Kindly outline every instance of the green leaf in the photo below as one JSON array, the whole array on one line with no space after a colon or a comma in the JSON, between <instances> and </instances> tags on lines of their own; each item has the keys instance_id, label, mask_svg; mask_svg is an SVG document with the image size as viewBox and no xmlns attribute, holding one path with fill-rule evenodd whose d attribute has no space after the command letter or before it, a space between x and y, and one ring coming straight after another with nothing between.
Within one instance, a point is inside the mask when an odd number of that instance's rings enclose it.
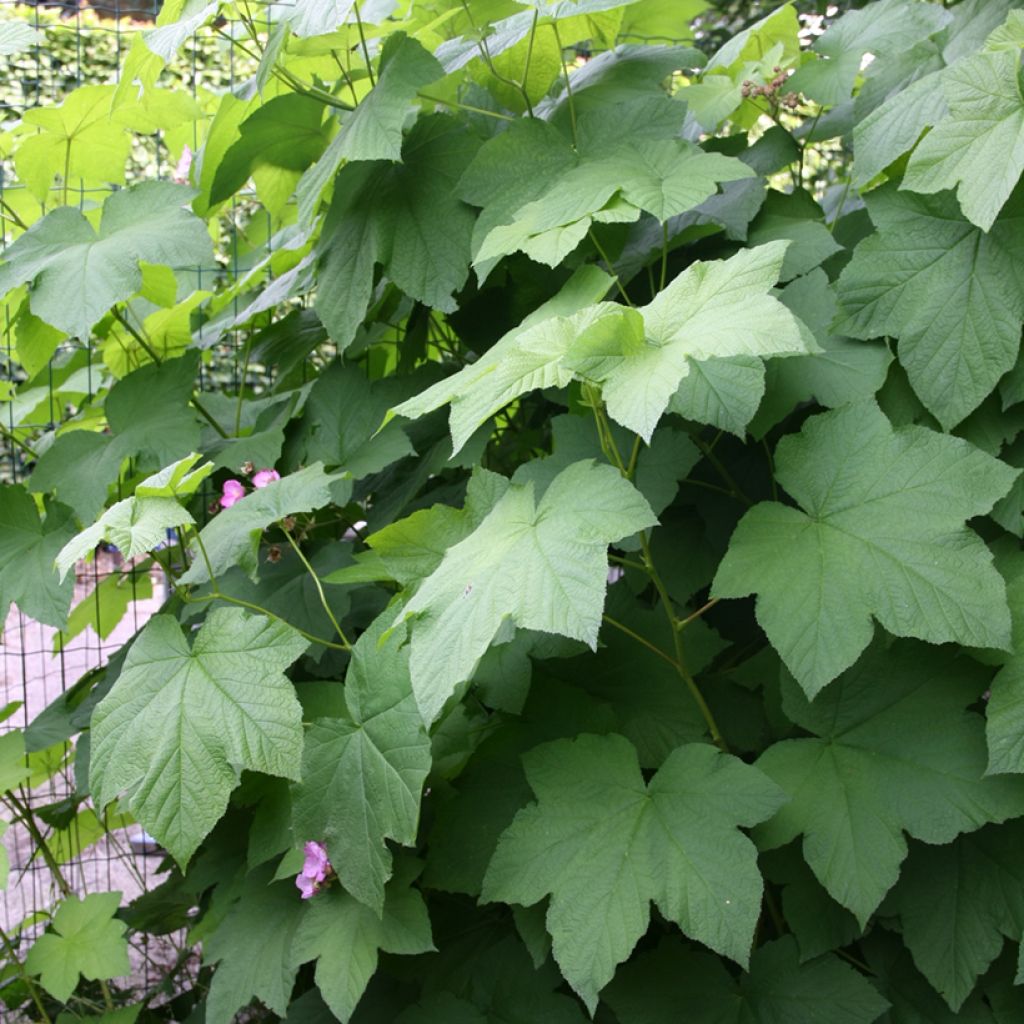
<instances>
[{"instance_id":1,"label":"green leaf","mask_svg":"<svg viewBox=\"0 0 1024 1024\"><path fill-rule=\"evenodd\" d=\"M603 298L612 286L613 279L597 267L588 265L577 269L557 294L533 311L519 326L506 333L477 361L394 408L393 413L415 419L450 403L450 423L454 452L459 452L479 426L519 395L538 387L565 386L572 377L571 369L565 365L571 358L574 331L583 333L585 324L597 324L603 315L617 316L620 308L608 303L595 312L593 305Z\"/></svg>"},{"instance_id":2,"label":"green leaf","mask_svg":"<svg viewBox=\"0 0 1024 1024\"><path fill-rule=\"evenodd\" d=\"M511 485L471 535L448 549L439 567L426 579L395 622L410 621L412 686L425 721L434 721L458 684L468 678L505 621L521 628L557 633L595 645L607 583L607 544L656 523L645 499L610 466L579 461L561 472L539 497L533 483Z\"/></svg>"},{"instance_id":3,"label":"green leaf","mask_svg":"<svg viewBox=\"0 0 1024 1024\"><path fill-rule=\"evenodd\" d=\"M283 671L304 651L308 643L284 623L246 614L238 608L211 610L191 645L173 618L162 614L150 620L132 646L118 680L93 714L90 778L96 802L102 806L123 792L136 818L184 865L223 813L242 768L295 779L299 777L302 745L301 708Z\"/></svg>"},{"instance_id":4,"label":"green leaf","mask_svg":"<svg viewBox=\"0 0 1024 1024\"><path fill-rule=\"evenodd\" d=\"M194 523L193 517L178 501L168 498L139 498L134 496L118 502L109 509L91 526L76 535L61 548L53 561L63 582L78 561L91 558L97 545L104 540L117 548L125 558L133 558L155 548L167 539L167 530Z\"/></svg>"},{"instance_id":5,"label":"green leaf","mask_svg":"<svg viewBox=\"0 0 1024 1024\"><path fill-rule=\"evenodd\" d=\"M524 757L527 775L538 801L520 812L503 835L485 877L483 899L532 905L550 894L547 922L556 960L565 978L593 1012L599 993L647 929L650 902L691 937L746 965L761 904L762 886L753 845L735 828L761 822L780 805L780 792L753 768L706 745L692 744L676 749L648 784L644 782L633 746L622 737L583 736L572 741L560 740L534 749Z\"/></svg>"},{"instance_id":6,"label":"green leaf","mask_svg":"<svg viewBox=\"0 0 1024 1024\"><path fill-rule=\"evenodd\" d=\"M11 604L15 602L22 613L41 622L60 628L66 624L75 581L58 579L53 569L54 558L74 534L71 510L65 506L48 500L44 501L45 517L40 516L35 502L22 485L0 486L0 614L0 621L5 620Z\"/></svg>"},{"instance_id":7,"label":"green leaf","mask_svg":"<svg viewBox=\"0 0 1024 1024\"><path fill-rule=\"evenodd\" d=\"M128 974L131 970L124 933L127 926L121 921L113 919L120 902L121 892L93 893L81 899L70 894L61 902L53 919L52 928L37 939L29 951L24 964L29 973L39 976L45 990L62 1002L67 1001L77 985L80 976L90 979L106 979Z\"/></svg>"},{"instance_id":8,"label":"green leaf","mask_svg":"<svg viewBox=\"0 0 1024 1024\"><path fill-rule=\"evenodd\" d=\"M122 183L125 179L125 165L131 149L131 138L123 124L111 117L111 103L115 89L113 85L84 85L71 91L59 106L35 106L25 111L23 118L25 130L35 132L22 141L15 154L15 166L19 177L41 203L45 201L56 175L60 175L68 187L80 184L82 180L91 184Z\"/></svg>"},{"instance_id":9,"label":"green leaf","mask_svg":"<svg viewBox=\"0 0 1024 1024\"><path fill-rule=\"evenodd\" d=\"M14 729L0 735L0 792L5 792L13 789L29 777L31 771L26 762L26 750L24 732L20 729Z\"/></svg>"},{"instance_id":10,"label":"green leaf","mask_svg":"<svg viewBox=\"0 0 1024 1024\"><path fill-rule=\"evenodd\" d=\"M9 56L27 49L43 41L44 37L42 33L24 21L12 20L0 24L0 56Z\"/></svg>"},{"instance_id":11,"label":"green leaf","mask_svg":"<svg viewBox=\"0 0 1024 1024\"><path fill-rule=\"evenodd\" d=\"M212 246L205 225L183 206L194 194L191 190L166 182L150 181L113 193L105 202L98 232L78 209L62 206L34 224L4 252L5 263L0 266L0 295L23 283L31 283L30 306L35 316L73 336L86 340L94 323L115 303L129 298L142 288L141 260L178 269L212 265Z\"/></svg>"},{"instance_id":12,"label":"green leaf","mask_svg":"<svg viewBox=\"0 0 1024 1024\"><path fill-rule=\"evenodd\" d=\"M679 1007L686 1006L691 1019L722 1024L870 1024L879 1018L888 1004L865 977L833 955L800 964L792 937L786 936L757 948L751 959L750 971L735 982L720 962L704 953L692 951L673 939L664 939L655 950L642 954L621 971L604 996L623 1024L667 1024L678 1019Z\"/></svg>"},{"instance_id":13,"label":"green leaf","mask_svg":"<svg viewBox=\"0 0 1024 1024\"><path fill-rule=\"evenodd\" d=\"M850 97L864 55L870 51L876 59L897 54L940 30L952 20L952 14L931 3L914 0L876 0L869 9L848 11L814 41L813 50L823 56L823 60L805 64L787 82L786 89L800 92L823 105L837 105Z\"/></svg>"},{"instance_id":14,"label":"green leaf","mask_svg":"<svg viewBox=\"0 0 1024 1024\"><path fill-rule=\"evenodd\" d=\"M408 666L408 652L394 635L382 642L384 615L360 637L354 648L344 687L346 715L315 721L305 737L301 782L293 792L295 836L325 842L341 883L350 894L380 915L384 905L384 886L392 872L392 858L385 839L409 846L416 841L421 789L431 764L431 746L413 696Z\"/></svg>"},{"instance_id":15,"label":"green leaf","mask_svg":"<svg viewBox=\"0 0 1024 1024\"><path fill-rule=\"evenodd\" d=\"M306 911L295 885L287 881L268 883L268 870L262 869L249 874L241 884L239 897L205 941L203 953L205 962L217 964L206 1000L205 1020L210 1024L231 1024L240 1009L255 996L280 1017L286 1013L298 965L293 962L295 935Z\"/></svg>"},{"instance_id":16,"label":"green leaf","mask_svg":"<svg viewBox=\"0 0 1024 1024\"><path fill-rule=\"evenodd\" d=\"M316 959L315 980L322 997L336 1017L344 1024L350 1020L377 966L378 951L409 956L433 950L430 922L422 896L411 885L416 868L408 863L401 866L388 886L382 917L336 888L315 897L300 925L290 952L292 961L297 964Z\"/></svg>"},{"instance_id":17,"label":"green leaf","mask_svg":"<svg viewBox=\"0 0 1024 1024\"><path fill-rule=\"evenodd\" d=\"M379 160L400 161L402 156L403 132L419 90L443 76L443 70L437 60L424 49L420 43L399 31L387 37L382 50L376 83L368 95L364 97L353 112L345 116L340 130L321 157L299 183L297 193L300 223L311 222L324 189L344 162Z\"/></svg>"},{"instance_id":18,"label":"green leaf","mask_svg":"<svg viewBox=\"0 0 1024 1024\"><path fill-rule=\"evenodd\" d=\"M899 882L887 904L900 915L903 937L916 965L954 1011L959 1010L981 977L1003 949L1004 937L1018 942L1024 930L1024 871L1018 855L1024 835L1020 820L997 827L988 827L944 846L914 844Z\"/></svg>"},{"instance_id":19,"label":"green leaf","mask_svg":"<svg viewBox=\"0 0 1024 1024\"><path fill-rule=\"evenodd\" d=\"M649 304L637 310L609 302L581 307L577 304L604 287L605 281L580 271L561 293L498 342L482 359L394 410L401 415L420 416L451 400L453 442L457 451L477 426L515 397L539 387L565 387L573 379L601 384L610 416L650 442L655 427L695 360L739 356L804 353L816 347L809 331L768 291L778 278L787 244L773 242L722 261L692 264Z\"/></svg>"},{"instance_id":20,"label":"green leaf","mask_svg":"<svg viewBox=\"0 0 1024 1024\"><path fill-rule=\"evenodd\" d=\"M741 161L715 153L707 153L692 143L681 140L647 140L642 147L602 147L598 155L583 158L580 163L559 177L537 198L514 211L511 221L494 227L475 250L474 264L484 264L519 250L541 262L555 267L581 240L594 222L603 220L605 211L614 210L616 202L624 202L634 213L623 213L621 219L634 220L641 209L663 222L693 208L715 193L720 182L752 177L755 173Z\"/></svg>"},{"instance_id":21,"label":"green leaf","mask_svg":"<svg viewBox=\"0 0 1024 1024\"><path fill-rule=\"evenodd\" d=\"M988 232L1024 171L1024 98L1021 93L1019 47L1006 51L977 54L960 61L942 74L942 86L950 113L936 124L915 149L901 187L920 193L932 193L955 188L965 218Z\"/></svg>"},{"instance_id":22,"label":"green leaf","mask_svg":"<svg viewBox=\"0 0 1024 1024\"><path fill-rule=\"evenodd\" d=\"M274 168L291 173L291 180L297 183L298 175L319 158L327 142L326 126L322 124L325 108L321 102L303 95L293 93L274 97L258 108L239 125L239 137L227 150L217 166L208 201L213 205L224 201L243 187L248 179L262 168Z\"/></svg>"},{"instance_id":23,"label":"green leaf","mask_svg":"<svg viewBox=\"0 0 1024 1024\"><path fill-rule=\"evenodd\" d=\"M891 335L899 338L899 358L917 395L945 428L950 429L976 408L1017 360L1024 309L1024 199L1012 199L986 234L961 216L952 194L924 198L889 186L868 193L865 202L878 231L859 244L839 280L840 317L834 328L841 334L865 339Z\"/></svg>"},{"instance_id":24,"label":"green leaf","mask_svg":"<svg viewBox=\"0 0 1024 1024\"><path fill-rule=\"evenodd\" d=\"M986 727L989 755L988 770L993 773L1009 772L1024 773L1024 656L1024 560L1014 550L1008 558L1004 550L997 564L1007 582L1007 593L1012 622L1012 652L992 682L991 694L986 711Z\"/></svg>"},{"instance_id":25,"label":"green leaf","mask_svg":"<svg viewBox=\"0 0 1024 1024\"><path fill-rule=\"evenodd\" d=\"M940 120L948 110L941 85L943 71L935 71L922 77L888 99L855 125L853 132L856 157L852 170L852 186L859 187L866 185L899 157L913 147L925 129Z\"/></svg>"},{"instance_id":26,"label":"green leaf","mask_svg":"<svg viewBox=\"0 0 1024 1024\"><path fill-rule=\"evenodd\" d=\"M192 565L181 578L181 583L203 583L209 581L211 571L214 578L238 564L251 578L256 578L258 567L258 553L262 532L272 524L290 515L311 512L332 502L330 483L338 477L325 474L321 463L316 463L251 492L229 508L221 510L200 533L201 546L192 544Z\"/></svg>"},{"instance_id":27,"label":"green leaf","mask_svg":"<svg viewBox=\"0 0 1024 1024\"><path fill-rule=\"evenodd\" d=\"M858 342L831 334L830 327L835 318L838 300L823 270L816 269L787 285L780 295L782 302L813 331L821 351L810 355L769 361L766 366L765 396L752 429L754 436L762 435L801 403L814 400L824 407L832 408L872 397L884 384L892 357L886 346L880 343Z\"/></svg>"},{"instance_id":28,"label":"green leaf","mask_svg":"<svg viewBox=\"0 0 1024 1024\"><path fill-rule=\"evenodd\" d=\"M762 849L782 845L802 834L804 858L832 897L855 914L862 926L896 881L908 848L903 832L930 844L948 843L961 833L1024 814L1024 780L1008 777L984 777L986 755L982 721L964 708L977 700L986 680L985 672L964 658L911 642L901 642L888 649L879 643L853 668L811 703L789 678L783 682L783 708L788 718L815 737L779 741L758 758L757 766L782 787L791 799L755 835Z\"/></svg>"},{"instance_id":29,"label":"green leaf","mask_svg":"<svg viewBox=\"0 0 1024 1024\"><path fill-rule=\"evenodd\" d=\"M643 337L624 342L622 358L579 368L581 374L593 373L600 382L610 416L647 440L695 360L727 357L802 354L817 349L810 332L769 291L779 278L787 246L785 242L775 242L742 251L727 260L692 264L640 311L643 319Z\"/></svg>"},{"instance_id":30,"label":"green leaf","mask_svg":"<svg viewBox=\"0 0 1024 1024\"><path fill-rule=\"evenodd\" d=\"M469 268L469 246L474 218L471 209L455 197L455 185L479 144L459 123L446 116L436 115L420 120L403 142L402 165L362 162L345 166L336 178L334 200L325 220L320 247L323 259L320 270L316 310L339 350L349 344L364 316L371 295L374 265L379 263L394 284L413 299L448 313L456 309L453 294L465 284Z\"/></svg>"},{"instance_id":31,"label":"green leaf","mask_svg":"<svg viewBox=\"0 0 1024 1024\"><path fill-rule=\"evenodd\" d=\"M895 431L875 404L862 402L811 418L798 435L789 435L777 445L775 463L778 482L798 503L800 508L765 501L747 512L738 525L711 588L714 596L725 598L757 594L757 619L793 675L812 697L855 661L872 640L874 618L891 633L939 643L952 640L969 645L1005 648L1011 637L1004 585L983 542L963 525L966 519L986 513L1011 485L1017 472L963 441L912 425Z\"/></svg>"},{"instance_id":32,"label":"green leaf","mask_svg":"<svg viewBox=\"0 0 1024 1024\"><path fill-rule=\"evenodd\" d=\"M754 246L777 240L788 240L789 243L779 276L780 281L789 281L811 271L843 248L825 225L821 208L808 193L802 190L786 194L770 189L760 212L750 227L747 240L749 245Z\"/></svg>"}]
</instances>

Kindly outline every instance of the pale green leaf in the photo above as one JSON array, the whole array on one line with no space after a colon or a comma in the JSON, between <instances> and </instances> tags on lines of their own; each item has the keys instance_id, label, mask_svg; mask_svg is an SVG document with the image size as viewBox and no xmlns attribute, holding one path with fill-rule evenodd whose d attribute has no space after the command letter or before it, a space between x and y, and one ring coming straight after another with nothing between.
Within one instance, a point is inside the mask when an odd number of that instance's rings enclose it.
<instances>
[{"instance_id":1,"label":"pale green leaf","mask_svg":"<svg viewBox=\"0 0 1024 1024\"><path fill-rule=\"evenodd\" d=\"M965 218L988 232L1024 171L1024 98L1021 93L1020 72L1020 48L1009 51L977 54L960 61L942 74L942 86L948 106L948 115L937 123L914 150L901 187L920 193L932 193L955 188Z\"/></svg>"},{"instance_id":2,"label":"pale green leaf","mask_svg":"<svg viewBox=\"0 0 1024 1024\"><path fill-rule=\"evenodd\" d=\"M222 815L242 768L295 779L299 778L302 743L301 711L292 686L282 673L309 644L286 624L231 608L212 610L191 644L173 617L162 615L150 620L132 645L118 680L93 714L90 781L97 803L103 805L125 792L126 803L143 826L183 865Z\"/></svg>"},{"instance_id":3,"label":"pale green leaf","mask_svg":"<svg viewBox=\"0 0 1024 1024\"><path fill-rule=\"evenodd\" d=\"M459 683L468 678L504 623L522 628L560 634L595 646L607 583L607 544L657 522L644 498L610 466L579 461L561 472L539 497L532 483L511 485L476 529L466 539L448 549L439 567L426 579L395 621L410 621L412 684L420 710L426 722L433 722Z\"/></svg>"},{"instance_id":4,"label":"pale green leaf","mask_svg":"<svg viewBox=\"0 0 1024 1024\"><path fill-rule=\"evenodd\" d=\"M747 512L736 528L711 590L716 597L739 597L757 593L757 619L793 674L811 697L852 664L872 640L874 618L891 633L931 641L1006 648L1011 635L1004 585L983 542L963 524L966 519L986 513L1009 488L1018 472L961 440L912 425L895 431L874 403L860 403L811 418L800 433L783 438L775 452L776 479L801 508L765 501Z\"/></svg>"},{"instance_id":5,"label":"pale green leaf","mask_svg":"<svg viewBox=\"0 0 1024 1024\"><path fill-rule=\"evenodd\" d=\"M81 899L74 895L67 895L58 908L52 923L52 929L39 937L28 952L24 965L29 973L40 976L41 983L48 992L62 1002L68 1000L77 985L80 976L90 979L106 979L129 974L130 968L125 936L126 924L113 918L120 904L121 892L93 893Z\"/></svg>"},{"instance_id":6,"label":"pale green leaf","mask_svg":"<svg viewBox=\"0 0 1024 1024\"><path fill-rule=\"evenodd\" d=\"M792 680L783 681L783 708L788 718L814 736L778 742L759 757L756 765L784 789L791 799L756 834L761 847L778 847L803 834L803 857L832 897L855 914L863 926L896 880L908 849L904 833L931 844L950 843L958 834L1024 814L1024 778L984 776L986 756L982 719L963 710L977 700L986 677L984 670L962 657L903 641L888 650L881 643L811 704Z\"/></svg>"},{"instance_id":7,"label":"pale green leaf","mask_svg":"<svg viewBox=\"0 0 1024 1024\"><path fill-rule=\"evenodd\" d=\"M43 34L26 22L15 20L0 22L0 56L9 56L27 49L43 41Z\"/></svg>"},{"instance_id":8,"label":"pale green leaf","mask_svg":"<svg viewBox=\"0 0 1024 1024\"><path fill-rule=\"evenodd\" d=\"M30 306L35 316L73 336L87 339L94 323L116 302L132 297L143 285L139 261L165 265L177 270L212 264L212 246L204 223L184 207L194 192L168 182L150 181L114 193L105 201L98 233L78 209L62 206L35 223L4 252L5 263L0 266L0 295L21 283L31 283Z\"/></svg>"},{"instance_id":9,"label":"pale green leaf","mask_svg":"<svg viewBox=\"0 0 1024 1024\"><path fill-rule=\"evenodd\" d=\"M62 581L80 560L90 560L97 545L104 540L117 548L125 558L132 558L149 551L165 541L167 530L194 523L193 517L177 500L170 498L139 498L134 496L118 502L103 513L96 523L76 535L59 550L54 560Z\"/></svg>"},{"instance_id":10,"label":"pale green leaf","mask_svg":"<svg viewBox=\"0 0 1024 1024\"><path fill-rule=\"evenodd\" d=\"M779 806L782 794L755 769L704 744L677 747L649 783L644 782L633 746L621 736L582 736L539 746L524 756L525 770L538 801L520 812L501 838L484 880L483 898L531 906L550 894L547 921L554 957L566 979L593 1013L598 994L647 929L651 901L689 936L746 965L763 894L754 845L736 829L763 821Z\"/></svg>"}]
</instances>

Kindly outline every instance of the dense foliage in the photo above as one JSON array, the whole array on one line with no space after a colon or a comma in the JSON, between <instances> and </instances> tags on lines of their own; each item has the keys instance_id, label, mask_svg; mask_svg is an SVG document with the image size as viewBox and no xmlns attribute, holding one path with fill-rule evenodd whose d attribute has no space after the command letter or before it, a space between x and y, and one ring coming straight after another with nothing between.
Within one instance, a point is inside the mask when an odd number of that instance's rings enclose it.
<instances>
[{"instance_id":1,"label":"dense foliage","mask_svg":"<svg viewBox=\"0 0 1024 1024\"><path fill-rule=\"evenodd\" d=\"M126 54L119 82L89 84L26 113L0 140L18 185L2 192L6 237L0 280L11 358L1 420L24 481L0 486L0 601L61 630L125 611L116 582L72 609L75 567L107 543L136 567L161 566L174 593L125 649L27 725L0 736L2 800L61 880L56 844L73 819L140 823L167 851L163 883L127 907L116 893L64 894L41 933L4 934L3 1001L31 1019L228 1022L237 1016L290 1022L735 1024L1004 1024L1024 1017L1024 638L1024 364L1019 357L1024 307L1024 1L877 0L821 23L785 3L708 54L687 26L710 7L701 0L298 1L275 6L172 1ZM203 949L197 984L139 994L128 983L127 936L178 930ZM226 92L194 89L173 63L195 32L215 33L247 57L250 76ZM25 798L74 739L75 798L40 822ZM242 339L243 373L211 390L209 372L224 338ZM0 52L19 53L36 35L0 22ZM150 180L127 183L144 147L163 154Z\"/></svg>"}]
</instances>

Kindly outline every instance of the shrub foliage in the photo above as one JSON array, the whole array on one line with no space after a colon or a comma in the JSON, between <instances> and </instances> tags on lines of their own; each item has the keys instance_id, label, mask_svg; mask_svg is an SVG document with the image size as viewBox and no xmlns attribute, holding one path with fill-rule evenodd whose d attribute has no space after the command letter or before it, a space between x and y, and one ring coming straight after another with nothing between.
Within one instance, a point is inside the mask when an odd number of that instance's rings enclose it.
<instances>
[{"instance_id":1,"label":"shrub foliage","mask_svg":"<svg viewBox=\"0 0 1024 1024\"><path fill-rule=\"evenodd\" d=\"M998 1024L1023 1018L1024 822L1024 374L1019 354L1024 305L1024 12L1014 0L877 0L821 22L786 2L715 49L701 27L702 0L529 0L198 4L169 0L154 27L133 37L117 81L91 83L28 111L0 139L16 187L4 189L0 284L10 356L2 429L23 481L0 487L0 602L71 633L127 607L115 585L72 607L74 569L102 543L169 577L172 596L117 656L0 744L3 801L62 881L56 843L73 816L144 827L167 852L159 887L123 908L113 893L62 896L42 932L6 934L5 1003L34 1019L234 1021L476 1022ZM125 979L127 938L181 929L202 949L202 970L183 991L138 993ZM179 53L197 32L245 58L231 90L193 89ZM77 789L64 814L39 822L24 796L74 737ZM217 346L239 337L244 372L210 387ZM0 50L13 55L38 42L29 24L0 22Z\"/></svg>"}]
</instances>

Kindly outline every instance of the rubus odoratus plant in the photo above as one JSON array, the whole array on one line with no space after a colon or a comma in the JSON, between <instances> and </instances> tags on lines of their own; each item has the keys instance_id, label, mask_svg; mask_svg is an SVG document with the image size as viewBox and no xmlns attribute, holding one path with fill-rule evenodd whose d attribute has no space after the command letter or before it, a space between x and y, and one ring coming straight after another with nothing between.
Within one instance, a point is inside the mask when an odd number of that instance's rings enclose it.
<instances>
[{"instance_id":1,"label":"rubus odoratus plant","mask_svg":"<svg viewBox=\"0 0 1024 1024\"><path fill-rule=\"evenodd\" d=\"M1006 1024L1024 1019L1018 946L1024 929L1024 370L1019 351L1024 310L1024 9L1012 0L878 0L816 20L785 3L708 55L700 48L702 0L299 1L272 5L171 0L126 54L118 83L87 85L7 126L1 283L10 360L1 420L21 482L0 488L0 602L66 632L112 624L128 605L116 575L72 609L74 569L105 543L137 570L160 566L172 595L123 650L26 726L1 738L4 802L61 878L54 845L75 814L106 828L137 822L167 851L159 886L125 907L116 893L64 894L42 934L8 933L1 999L32 1019L322 1022L629 1024ZM190 981L141 992L125 980L129 939L183 929L203 959ZM228 92L193 91L174 63L192 35L216 35L246 58L251 75ZM74 737L71 806L38 821L26 789ZM175 180L124 181L125 163L139 141L159 142ZM0 46L17 49L33 39L4 27Z\"/></svg>"}]
</instances>

